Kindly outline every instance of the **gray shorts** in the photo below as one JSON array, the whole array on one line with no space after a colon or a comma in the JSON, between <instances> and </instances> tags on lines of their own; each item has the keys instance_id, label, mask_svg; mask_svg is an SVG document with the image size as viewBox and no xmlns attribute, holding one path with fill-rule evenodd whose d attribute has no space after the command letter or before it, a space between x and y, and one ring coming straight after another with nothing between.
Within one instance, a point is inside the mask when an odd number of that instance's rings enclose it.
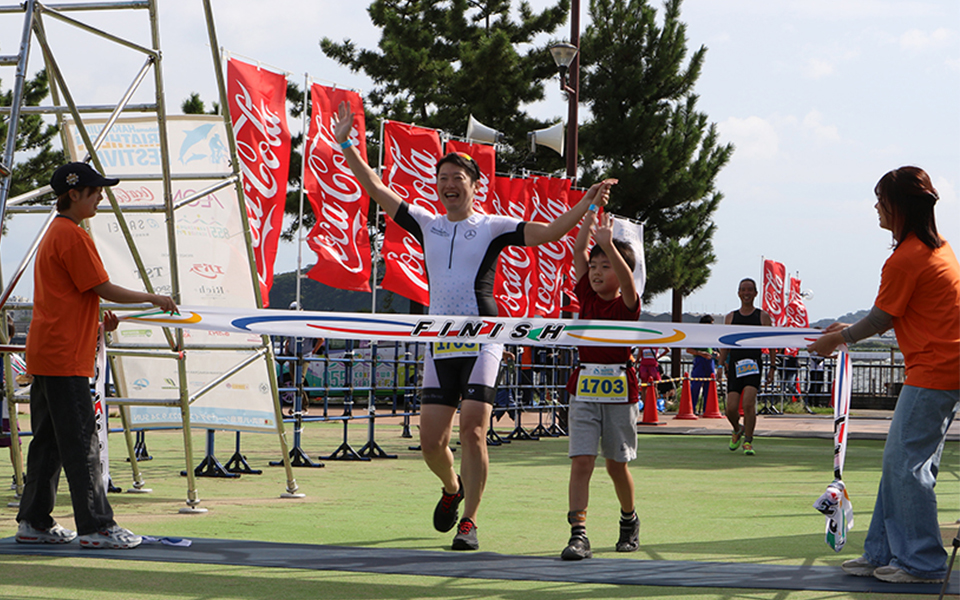
<instances>
[{"instance_id":1,"label":"gray shorts","mask_svg":"<svg viewBox=\"0 0 960 600\"><path fill-rule=\"evenodd\" d=\"M637 457L637 422L640 415L638 403L626 404L597 403L578 401L572 396L568 415L569 445L568 456L598 455L598 447L602 457L618 462L629 462Z\"/></svg>"}]
</instances>

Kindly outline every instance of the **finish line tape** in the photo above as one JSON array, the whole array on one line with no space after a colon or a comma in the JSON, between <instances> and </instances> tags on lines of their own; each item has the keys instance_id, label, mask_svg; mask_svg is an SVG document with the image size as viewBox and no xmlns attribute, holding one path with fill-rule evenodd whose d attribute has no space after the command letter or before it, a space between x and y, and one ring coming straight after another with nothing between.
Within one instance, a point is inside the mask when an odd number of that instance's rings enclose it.
<instances>
[{"instance_id":1,"label":"finish line tape","mask_svg":"<svg viewBox=\"0 0 960 600\"><path fill-rule=\"evenodd\" d=\"M812 329L668 322L510 318L466 316L375 314L265 309L253 310L215 307L180 306L180 314L173 315L156 310L126 315L119 320L165 327L314 338L351 339L408 342L500 343L543 346L562 345L593 346L649 346L679 348L803 348L820 336L821 331Z\"/></svg>"}]
</instances>

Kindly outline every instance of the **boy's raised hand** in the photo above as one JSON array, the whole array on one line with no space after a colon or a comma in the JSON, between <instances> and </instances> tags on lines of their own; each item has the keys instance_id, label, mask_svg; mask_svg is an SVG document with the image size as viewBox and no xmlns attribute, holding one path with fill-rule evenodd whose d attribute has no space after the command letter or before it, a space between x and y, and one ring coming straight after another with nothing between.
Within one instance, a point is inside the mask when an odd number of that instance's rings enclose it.
<instances>
[{"instance_id":1,"label":"boy's raised hand","mask_svg":"<svg viewBox=\"0 0 960 600\"><path fill-rule=\"evenodd\" d=\"M600 216L599 222L595 225L592 233L596 242L605 250L611 247L613 238L613 219L609 213L605 212Z\"/></svg>"}]
</instances>

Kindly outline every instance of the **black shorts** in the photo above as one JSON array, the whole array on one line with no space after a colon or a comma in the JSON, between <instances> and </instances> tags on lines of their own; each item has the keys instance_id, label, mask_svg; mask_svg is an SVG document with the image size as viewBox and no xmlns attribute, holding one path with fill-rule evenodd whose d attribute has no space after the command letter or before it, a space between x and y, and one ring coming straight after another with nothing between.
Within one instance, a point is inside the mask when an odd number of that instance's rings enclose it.
<instances>
[{"instance_id":1,"label":"black shorts","mask_svg":"<svg viewBox=\"0 0 960 600\"><path fill-rule=\"evenodd\" d=\"M421 404L438 404L456 408L461 400L474 400L494 405L496 397L496 384L502 353L502 344L483 344L477 356L454 358L435 359L429 350L424 359L424 376L421 394Z\"/></svg>"},{"instance_id":2,"label":"black shorts","mask_svg":"<svg viewBox=\"0 0 960 600\"><path fill-rule=\"evenodd\" d=\"M740 377L732 376L728 378L728 393L741 393L748 386L759 390L761 386L761 376L759 375L751 375L744 377Z\"/></svg>"}]
</instances>

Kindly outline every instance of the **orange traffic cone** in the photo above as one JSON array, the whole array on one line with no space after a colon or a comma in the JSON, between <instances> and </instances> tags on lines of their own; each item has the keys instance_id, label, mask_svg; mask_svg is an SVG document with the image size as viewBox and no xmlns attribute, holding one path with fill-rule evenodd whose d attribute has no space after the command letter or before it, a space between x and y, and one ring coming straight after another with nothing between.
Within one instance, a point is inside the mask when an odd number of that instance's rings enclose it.
<instances>
[{"instance_id":1,"label":"orange traffic cone","mask_svg":"<svg viewBox=\"0 0 960 600\"><path fill-rule=\"evenodd\" d=\"M690 420L699 420L693 410L691 393L689 375L685 374L683 378L680 403L678 414L673 419Z\"/></svg>"},{"instance_id":2,"label":"orange traffic cone","mask_svg":"<svg viewBox=\"0 0 960 600\"><path fill-rule=\"evenodd\" d=\"M705 408L702 418L720 419L725 416L720 412L716 378L715 375L711 375L711 380L709 384Z\"/></svg>"},{"instance_id":3,"label":"orange traffic cone","mask_svg":"<svg viewBox=\"0 0 960 600\"><path fill-rule=\"evenodd\" d=\"M660 422L658 417L656 383L652 382L645 384L647 389L644 402L643 415L640 425L665 425L665 423Z\"/></svg>"}]
</instances>

